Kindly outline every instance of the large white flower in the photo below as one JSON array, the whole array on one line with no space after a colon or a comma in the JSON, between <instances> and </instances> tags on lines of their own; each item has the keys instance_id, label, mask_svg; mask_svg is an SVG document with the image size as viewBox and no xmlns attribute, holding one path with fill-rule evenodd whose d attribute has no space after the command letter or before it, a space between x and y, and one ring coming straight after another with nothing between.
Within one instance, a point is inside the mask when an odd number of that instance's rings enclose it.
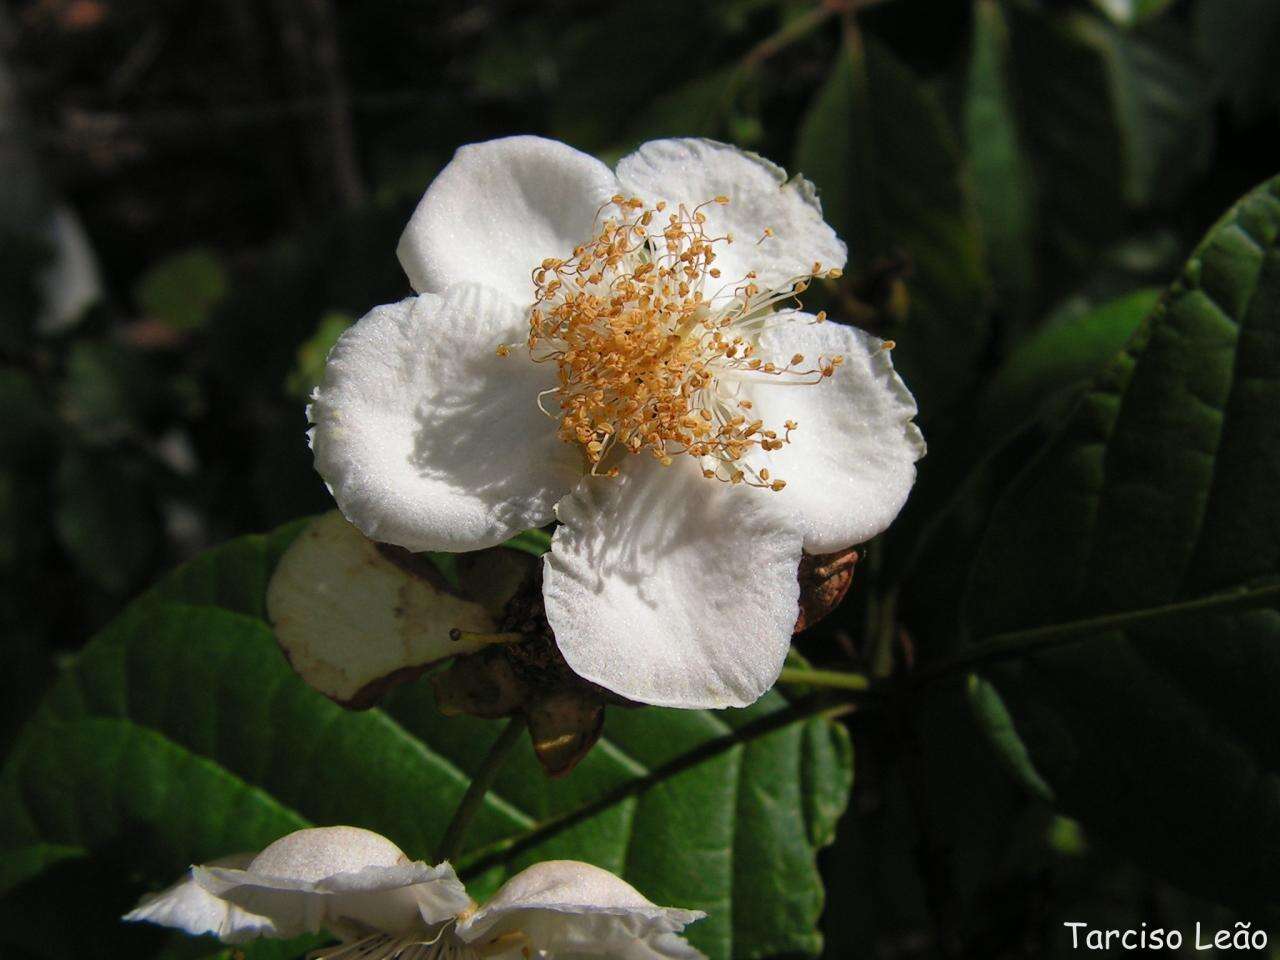
<instances>
[{"instance_id":1,"label":"large white flower","mask_svg":"<svg viewBox=\"0 0 1280 960\"><path fill-rule=\"evenodd\" d=\"M698 960L704 956L677 934L704 913L655 906L624 881L605 870L577 861L546 861L512 876L482 907L473 903L448 862L435 866L411 861L393 842L372 831L346 826L300 830L277 841L255 856L249 853L191 869L187 877L161 893L148 896L124 919L158 923L198 935L211 934L228 943L242 943L258 937L287 938L326 930L342 943L310 955L315 960L515 960L532 957L616 957L625 960Z\"/></svg>"},{"instance_id":2,"label":"large white flower","mask_svg":"<svg viewBox=\"0 0 1280 960\"><path fill-rule=\"evenodd\" d=\"M863 542L886 528L906 500L923 447L913 398L892 368L888 343L800 309L798 298L813 277L838 273L846 248L825 222L812 185L753 154L707 140L663 140L646 144L611 169L562 143L529 136L464 146L428 188L397 250L418 296L374 309L337 342L309 411L316 464L345 515L369 537L415 550L472 550L499 543L519 530L561 520L543 570L546 614L565 659L579 675L635 701L696 708L748 705L777 679L797 616L797 566L803 551L822 554Z\"/></svg>"}]
</instances>

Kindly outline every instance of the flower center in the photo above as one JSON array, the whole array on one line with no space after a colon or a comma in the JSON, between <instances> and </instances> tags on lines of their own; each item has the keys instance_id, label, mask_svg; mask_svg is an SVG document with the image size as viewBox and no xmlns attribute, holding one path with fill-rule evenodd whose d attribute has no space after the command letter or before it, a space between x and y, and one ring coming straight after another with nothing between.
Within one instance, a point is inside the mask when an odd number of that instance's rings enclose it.
<instances>
[{"instance_id":1,"label":"flower center","mask_svg":"<svg viewBox=\"0 0 1280 960\"><path fill-rule=\"evenodd\" d=\"M792 278L776 290L762 289L753 272L733 282L722 282L716 248L733 243L732 235L710 236L703 207L730 202L722 195L690 209L682 205L670 213L665 202L649 208L639 199L616 196L599 211L599 232L565 259L547 258L532 272L535 296L529 322L528 348L534 361L557 363L559 385L538 398L555 395L559 413L543 410L558 421L561 440L580 445L592 473L613 476L619 472L613 452L648 453L667 466L681 453L699 458L705 478L782 490L786 483L748 460L750 452L781 450L799 424L791 420L769 426L753 415L753 402L742 395L744 385L754 381L814 384L831 375L844 358L792 356L785 362L758 357L758 338L778 316L773 306L802 294L814 275L839 276L815 262L810 273ZM767 228L759 242L773 237ZM609 207L617 211L600 220Z\"/></svg>"}]
</instances>

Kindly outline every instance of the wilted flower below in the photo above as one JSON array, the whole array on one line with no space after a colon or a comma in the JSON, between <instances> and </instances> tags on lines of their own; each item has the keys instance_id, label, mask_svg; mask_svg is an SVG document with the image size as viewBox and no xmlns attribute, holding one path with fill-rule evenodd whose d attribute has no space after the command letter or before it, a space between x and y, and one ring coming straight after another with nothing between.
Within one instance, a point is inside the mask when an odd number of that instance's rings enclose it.
<instances>
[{"instance_id":1,"label":"wilted flower below","mask_svg":"<svg viewBox=\"0 0 1280 960\"><path fill-rule=\"evenodd\" d=\"M435 866L412 861L391 841L374 832L346 826L304 829L282 838L255 856L248 854L193 868L186 878L160 894L148 896L124 919L157 923L195 934L211 934L228 943L242 943L259 937L284 938L327 931L342 942L311 954L313 960L527 960L531 957L616 957L631 960L697 960L704 956L677 934L704 913L656 906L610 872L577 861L546 861L513 875L484 905L476 906L448 862Z\"/></svg>"}]
</instances>

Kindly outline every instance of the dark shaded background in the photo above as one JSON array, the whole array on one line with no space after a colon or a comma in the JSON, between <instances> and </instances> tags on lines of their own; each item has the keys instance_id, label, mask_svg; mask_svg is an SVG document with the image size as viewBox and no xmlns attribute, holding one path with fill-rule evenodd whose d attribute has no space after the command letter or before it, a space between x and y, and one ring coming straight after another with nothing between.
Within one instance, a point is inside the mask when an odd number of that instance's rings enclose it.
<instances>
[{"instance_id":1,"label":"dark shaded background","mask_svg":"<svg viewBox=\"0 0 1280 960\"><path fill-rule=\"evenodd\" d=\"M302 405L334 336L371 306L409 293L393 252L415 199L459 144L523 131L558 137L610 161L649 137L687 133L727 139L794 168L802 151L848 177L858 154L818 125L800 129L851 43L893 57L874 89L876 136L909 158L920 189L877 199L882 222L919 205L925 238L948 227L929 218L940 202L928 179L953 149L966 202L983 212L971 242L990 279L974 297L935 288L907 229L856 232L865 197L828 210L856 248L849 272L826 296L834 313L881 331L898 331L931 445L914 501L893 536L864 562L854 599L803 644L814 659L890 672L949 645L967 561L989 504L1044 432L1039 426L1007 448L972 503L922 539L926 519L973 463L963 452L982 443L982 390L1007 355L1049 317L1171 279L1192 245L1234 199L1280 167L1272 142L1280 115L1280 23L1273 0L1162 4L1139 26L1115 26L1099 2L1011 2L999 8L1011 28L1007 88L1026 181L983 180L985 144L972 142L973 4L959 0L885 0L860 4L762 0L578 2L251 0L33 0L0 7L0 625L0 752L65 658L158 573L207 545L329 507L328 495L310 467ZM856 796L836 847L827 852L829 956L1035 956L1066 953L1062 919L1175 925L1229 918L1092 844L1076 825L1020 794L944 701L914 715L859 722ZM40 279L65 257L68 224L81 227L99 279L83 308L54 312ZM943 318L960 329L968 367L941 380L930 357L954 350L946 329L911 322L913 306L932 298L969 314ZM888 642L867 601L882 570L924 570L905 582ZM947 140L921 138L921 102L892 87L896 78L926 91ZM1105 39L1113 74L1062 36L1067 26ZM994 231L1017 210L1026 209L1030 230ZM1126 114L1135 98L1150 109L1140 125Z\"/></svg>"}]
</instances>

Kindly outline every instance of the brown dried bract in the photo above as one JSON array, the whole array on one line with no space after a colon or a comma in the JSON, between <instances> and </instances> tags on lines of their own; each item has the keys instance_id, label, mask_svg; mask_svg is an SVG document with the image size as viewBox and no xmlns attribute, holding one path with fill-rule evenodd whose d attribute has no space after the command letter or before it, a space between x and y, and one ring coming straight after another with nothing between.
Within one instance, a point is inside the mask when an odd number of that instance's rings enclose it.
<instances>
[{"instance_id":1,"label":"brown dried bract","mask_svg":"<svg viewBox=\"0 0 1280 960\"><path fill-rule=\"evenodd\" d=\"M812 626L826 616L840 604L851 586L858 555L852 548L833 553L803 556L798 571L800 586L800 612L793 633L798 633Z\"/></svg>"},{"instance_id":2,"label":"brown dried bract","mask_svg":"<svg viewBox=\"0 0 1280 960\"><path fill-rule=\"evenodd\" d=\"M526 639L495 646L456 658L450 668L432 678L440 710L448 715L467 714L488 719L522 714L526 719L534 751L545 771L553 778L567 774L590 752L602 732L606 704L634 707L632 703L580 678L571 670L558 649L544 613L540 567L536 569L508 603L498 625L503 632L523 635Z\"/></svg>"}]
</instances>

